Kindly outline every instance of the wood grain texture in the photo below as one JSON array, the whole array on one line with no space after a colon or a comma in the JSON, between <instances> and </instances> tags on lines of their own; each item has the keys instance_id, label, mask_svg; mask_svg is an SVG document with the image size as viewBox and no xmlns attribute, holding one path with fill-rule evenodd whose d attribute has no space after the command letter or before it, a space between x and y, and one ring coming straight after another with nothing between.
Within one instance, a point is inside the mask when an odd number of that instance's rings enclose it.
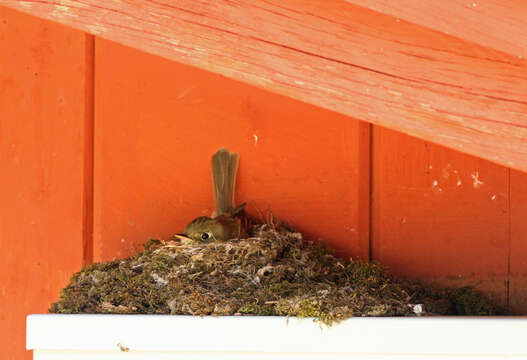
<instances>
[{"instance_id":1,"label":"wood grain texture","mask_svg":"<svg viewBox=\"0 0 527 360\"><path fill-rule=\"evenodd\" d=\"M507 292L509 241L509 170L501 166L405 135L381 128L374 127L373 148L372 250L373 258L390 267L395 274L453 286L474 285L502 305L507 305Z\"/></svg>"},{"instance_id":2,"label":"wood grain texture","mask_svg":"<svg viewBox=\"0 0 527 360\"><path fill-rule=\"evenodd\" d=\"M196 216L211 215L213 207L210 157L218 148L225 147L240 154L237 188L238 203L246 201L248 213L257 218L271 210L276 218L286 220L310 239L322 239L342 255L369 257L369 125L329 111L194 68L169 61L109 41L96 39L95 125L95 177L94 248L95 262L129 255L142 248L142 244L151 237L167 238L183 230L185 225Z\"/></svg>"},{"instance_id":3,"label":"wood grain texture","mask_svg":"<svg viewBox=\"0 0 527 360\"><path fill-rule=\"evenodd\" d=\"M510 272L510 309L519 314L527 314L527 174L516 171L511 171L510 178L511 224Z\"/></svg>"},{"instance_id":4,"label":"wood grain texture","mask_svg":"<svg viewBox=\"0 0 527 360\"><path fill-rule=\"evenodd\" d=\"M423 26L462 39L511 54L521 58L527 58L527 23L525 19L527 12L527 2L514 0L486 0L482 1L476 0L471 1L461 0L438 1L428 0L347 0L348 2L386 14L393 16L399 19Z\"/></svg>"},{"instance_id":5,"label":"wood grain texture","mask_svg":"<svg viewBox=\"0 0 527 360\"><path fill-rule=\"evenodd\" d=\"M30 0L24 1L0 0L1 4L69 25L138 49L233 78L325 108L471 154L518 169L527 170L527 60L418 26L341 0L326 2L308 0L274 1L237 0L220 2L208 0L154 1L90 0Z\"/></svg>"},{"instance_id":6,"label":"wood grain texture","mask_svg":"<svg viewBox=\"0 0 527 360\"><path fill-rule=\"evenodd\" d=\"M51 302L58 299L59 292L67 283L70 276L83 265L86 200L83 195L85 142L84 132L86 107L92 105L85 102L86 45L87 37L81 32L0 7L0 200L0 335L0 359L31 359L31 354L25 350L25 315L46 312Z\"/></svg>"}]
</instances>

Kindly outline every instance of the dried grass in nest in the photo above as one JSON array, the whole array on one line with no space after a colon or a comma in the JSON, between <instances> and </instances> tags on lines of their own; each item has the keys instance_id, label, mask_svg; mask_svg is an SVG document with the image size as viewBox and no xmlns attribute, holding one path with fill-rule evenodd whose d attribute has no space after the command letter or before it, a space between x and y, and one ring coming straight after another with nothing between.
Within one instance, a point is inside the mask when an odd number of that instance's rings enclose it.
<instances>
[{"instance_id":1,"label":"dried grass in nest","mask_svg":"<svg viewBox=\"0 0 527 360\"><path fill-rule=\"evenodd\" d=\"M450 315L491 315L496 311L484 298L469 288L448 289L433 287L424 287L417 283L391 278L376 262L348 261L336 258L325 248L302 239L302 235L283 226L267 225L254 226L251 238L221 242L185 244L176 239L169 241L151 240L145 246L145 250L129 258L88 266L72 276L70 284L62 291L60 300L52 305L50 313L120 313L210 315L266 315L314 317L326 323L355 316L416 316L416 304L421 304L425 314Z\"/></svg>"}]
</instances>

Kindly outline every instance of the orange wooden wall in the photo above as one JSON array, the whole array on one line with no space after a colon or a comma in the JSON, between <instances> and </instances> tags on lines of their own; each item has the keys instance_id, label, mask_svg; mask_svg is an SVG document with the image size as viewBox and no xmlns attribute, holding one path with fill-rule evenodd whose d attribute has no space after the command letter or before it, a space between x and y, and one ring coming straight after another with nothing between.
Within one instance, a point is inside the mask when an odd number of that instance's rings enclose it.
<instances>
[{"instance_id":1,"label":"orange wooden wall","mask_svg":"<svg viewBox=\"0 0 527 360\"><path fill-rule=\"evenodd\" d=\"M361 163L361 155L369 152L369 134L367 125L340 115L196 69L181 65L97 38L95 72L95 213L94 252L96 261L127 255L140 248L140 244L150 237L167 237L183 229L186 223L198 215L210 215L213 206L210 173L210 155L223 145L241 154L237 199L249 202L247 208L253 215L270 210L278 217L287 219L304 230L311 237L326 239L343 254L359 254L368 257L369 189L367 163Z\"/></svg>"},{"instance_id":2,"label":"orange wooden wall","mask_svg":"<svg viewBox=\"0 0 527 360\"><path fill-rule=\"evenodd\" d=\"M83 265L86 228L87 203L85 186L90 174L85 169L87 133L86 125L92 106L87 93L92 65L90 58L90 36L47 22L28 17L0 7L0 310L0 358L5 360L29 358L29 354L25 352L25 314L45 312L51 301L57 298L59 291L67 282L72 273Z\"/></svg>"},{"instance_id":3,"label":"orange wooden wall","mask_svg":"<svg viewBox=\"0 0 527 360\"><path fill-rule=\"evenodd\" d=\"M254 216L269 211L289 221L309 237L323 239L344 256L372 258L390 266L394 273L454 285L475 284L498 302L518 312L527 313L527 223L522 218L527 212L527 175L473 157L227 79L217 75L169 61L0 7L0 305L4 310L0 315L1 359L30 358L24 350L24 323L27 313L45 312L67 280L83 263L123 257L136 252L149 237L167 237L179 231L192 218L212 211L209 157L221 145L241 153L238 200L249 202L248 209Z\"/></svg>"}]
</instances>

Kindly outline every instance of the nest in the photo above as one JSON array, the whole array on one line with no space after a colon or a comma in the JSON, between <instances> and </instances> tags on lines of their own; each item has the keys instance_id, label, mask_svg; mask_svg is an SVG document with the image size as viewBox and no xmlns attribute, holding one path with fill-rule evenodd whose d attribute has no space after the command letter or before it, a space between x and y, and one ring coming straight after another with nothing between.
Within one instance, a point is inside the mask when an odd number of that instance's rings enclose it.
<instances>
[{"instance_id":1,"label":"nest","mask_svg":"<svg viewBox=\"0 0 527 360\"><path fill-rule=\"evenodd\" d=\"M62 290L60 300L51 306L50 312L61 313L175 314L196 315L264 315L313 317L327 323L355 316L475 315L493 315L496 310L486 299L471 288L442 288L422 285L416 282L393 278L377 263L339 259L323 246L303 239L301 234L281 225L266 224L254 226L251 237L227 242L197 243L183 243L175 238L169 241L151 240L145 244L145 250L126 259L90 265L73 275L69 285Z\"/></svg>"}]
</instances>

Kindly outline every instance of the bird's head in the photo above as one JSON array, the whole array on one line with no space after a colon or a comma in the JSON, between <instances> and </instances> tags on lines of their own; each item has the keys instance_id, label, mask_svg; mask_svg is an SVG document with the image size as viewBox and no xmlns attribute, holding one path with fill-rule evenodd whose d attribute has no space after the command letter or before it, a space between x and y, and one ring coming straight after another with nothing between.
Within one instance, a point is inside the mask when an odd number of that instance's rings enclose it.
<instances>
[{"instance_id":1,"label":"bird's head","mask_svg":"<svg viewBox=\"0 0 527 360\"><path fill-rule=\"evenodd\" d=\"M196 241L201 242L224 241L232 238L233 232L232 227L237 225L231 221L225 221L226 219L222 217L214 218L214 219L206 217L199 217L190 222L185 228L184 233L186 236Z\"/></svg>"}]
</instances>

